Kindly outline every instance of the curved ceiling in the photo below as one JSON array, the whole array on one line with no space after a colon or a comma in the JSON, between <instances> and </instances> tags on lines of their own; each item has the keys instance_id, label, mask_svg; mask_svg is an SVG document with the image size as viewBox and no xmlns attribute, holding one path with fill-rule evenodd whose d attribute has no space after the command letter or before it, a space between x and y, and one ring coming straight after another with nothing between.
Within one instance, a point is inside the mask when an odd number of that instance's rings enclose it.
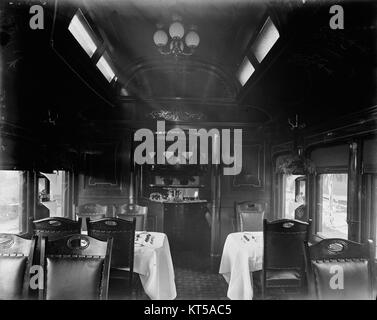
<instances>
[{"instance_id":1,"label":"curved ceiling","mask_svg":"<svg viewBox=\"0 0 377 320\"><path fill-rule=\"evenodd\" d=\"M158 99L163 98L176 97L194 99L192 98L207 99L235 99L239 89L240 85L234 75L228 73L219 66L214 65L207 61L199 61L193 57L176 60L169 57L157 58L140 61L136 61L134 65L130 67L125 76L126 80L124 86L130 95L142 98L154 98Z\"/></svg>"},{"instance_id":2,"label":"curved ceiling","mask_svg":"<svg viewBox=\"0 0 377 320\"><path fill-rule=\"evenodd\" d=\"M40 115L45 119L50 119L55 112L59 116L57 121L109 121L126 120L130 122L151 119L151 115L166 114L173 119L180 117L190 120L191 115L209 122L264 123L275 120L285 126L287 118L298 114L307 125L321 123L325 117L328 121L376 103L376 56L377 22L375 13L377 6L366 2L344 4L346 15L346 29L333 31L329 27L329 7L325 2L313 5L298 1L295 8L290 1L288 5L265 6L256 1L234 1L225 4L220 1L213 1L202 4L195 0L177 1L152 1L157 5L150 7L150 1L123 0L85 0L86 7L82 5L84 0L78 0L69 6L69 14L64 14L64 8L58 12L55 28L56 35L53 49L49 42L54 14L52 3L48 3L46 31L31 31L24 19L29 18L28 8L12 8L17 12L19 31L19 47L13 47L11 42L5 46L3 57L9 65L7 73L10 79L17 79L17 84L24 94L14 98L20 101L20 105L27 105L37 91L47 92L45 99L34 108L25 108L25 123L32 116ZM109 55L119 79L135 97L118 97L112 87L95 66L95 59L90 59L67 29L68 24L78 7L82 8L90 23L104 40L104 46L98 48L97 59L104 49ZM187 23L196 23L202 41L194 55L177 60L160 55L153 42L153 34L157 23L169 23L172 13L178 12ZM241 91L235 76L237 70L267 15L271 15L279 30L281 37Z\"/></svg>"},{"instance_id":3,"label":"curved ceiling","mask_svg":"<svg viewBox=\"0 0 377 320\"><path fill-rule=\"evenodd\" d=\"M118 71L118 77L129 93L138 97L185 97L202 99L206 97L211 98L235 98L240 86L235 76L238 66L242 62L246 48L251 38L259 29L261 24L265 20L266 7L258 2L238 2L206 1L202 2L194 1L159 1L157 6L153 6L151 1L113 1L97 0L88 2L87 9L92 19L108 46L114 63ZM195 25L200 38L200 43L193 56L175 58L170 56L166 57L160 54L153 41L153 36L158 24L163 25L167 29L171 22L173 15L179 15L184 25Z\"/></svg>"}]
</instances>

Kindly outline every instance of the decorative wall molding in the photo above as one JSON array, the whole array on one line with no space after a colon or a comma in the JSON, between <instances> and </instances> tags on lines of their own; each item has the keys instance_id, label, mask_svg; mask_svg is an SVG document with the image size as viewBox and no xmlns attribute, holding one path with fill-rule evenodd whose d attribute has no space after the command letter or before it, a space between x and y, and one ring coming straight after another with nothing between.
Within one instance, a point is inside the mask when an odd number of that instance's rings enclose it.
<instances>
[{"instance_id":1,"label":"decorative wall molding","mask_svg":"<svg viewBox=\"0 0 377 320\"><path fill-rule=\"evenodd\" d=\"M239 175L234 176L233 181L233 187L236 188L245 187L264 188L265 182L265 144L254 144L252 145L243 145L243 153L242 170Z\"/></svg>"},{"instance_id":2,"label":"decorative wall molding","mask_svg":"<svg viewBox=\"0 0 377 320\"><path fill-rule=\"evenodd\" d=\"M151 112L147 115L153 119L159 120L176 121L194 121L205 120L205 117L206 118L204 114L200 112L194 112L175 110L167 110L161 109L163 110L157 110Z\"/></svg>"},{"instance_id":3,"label":"decorative wall molding","mask_svg":"<svg viewBox=\"0 0 377 320\"><path fill-rule=\"evenodd\" d=\"M159 70L164 72L168 72L170 71L175 73L180 72L184 72L184 70L188 70L192 71L197 70L202 70L212 75L222 83L223 83L229 97L236 97L237 93L241 87L235 76L227 72L219 65L209 61L204 61L197 58L191 57L191 59L178 59L179 63L177 61L169 59L164 59L164 63L161 63L161 57L160 58L144 60L146 59L141 59L135 60L132 64L128 66L128 72L125 78L125 87L127 87L137 76L150 70Z\"/></svg>"}]
</instances>

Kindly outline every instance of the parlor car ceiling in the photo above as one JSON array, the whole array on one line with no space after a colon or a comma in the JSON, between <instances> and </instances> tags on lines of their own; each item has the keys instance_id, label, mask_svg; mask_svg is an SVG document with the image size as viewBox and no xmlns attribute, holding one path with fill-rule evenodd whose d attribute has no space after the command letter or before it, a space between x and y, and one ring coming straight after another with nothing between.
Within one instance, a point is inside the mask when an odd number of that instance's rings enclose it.
<instances>
[{"instance_id":1,"label":"parlor car ceiling","mask_svg":"<svg viewBox=\"0 0 377 320\"><path fill-rule=\"evenodd\" d=\"M250 107L245 114L242 108L238 108L237 97L256 67L252 66L247 54L252 38L261 35L254 43L259 44L253 48L259 55L261 61L279 37L278 31L268 14L266 5L256 3L249 5L233 3L225 5L218 2L206 2L202 3L187 1L177 4L170 1L161 1L157 7L146 6L146 1L110 1L86 1L76 13L70 23L79 21L81 25L81 35L77 28L70 28L71 32L81 45L95 65L104 57L111 67L112 78L108 78L109 82L116 87L120 100L136 99L139 105L138 112L134 117L152 119L162 118L166 120L183 121L226 121L249 120L256 123L270 121L271 116L262 109ZM275 32L275 38L269 43L272 27ZM72 10L62 7L59 12L63 14ZM228 115L219 114L218 105L223 105L222 112ZM174 49L174 43L178 43L178 54ZM88 41L81 41L86 37Z\"/></svg>"},{"instance_id":2,"label":"parlor car ceiling","mask_svg":"<svg viewBox=\"0 0 377 320\"><path fill-rule=\"evenodd\" d=\"M375 105L376 47L376 5L369 2L343 4L346 17L345 30L332 30L329 26L329 1L300 1L278 2L256 1L160 1L74 0L64 1L60 0L56 9L51 3L46 4L46 30L37 34L25 29L19 39L31 47L25 50L23 64L27 62L27 57L37 58L42 64L28 65L30 77L24 72L23 80L30 92L47 91L48 102L39 104L45 117L50 110L56 121L99 121L126 120L132 123L162 119L174 122L188 122L270 124L278 121L285 127L288 116L292 118L297 114L308 125L322 123L324 114L328 120ZM172 39L170 25L178 21L184 28L182 39L184 48L190 55L162 55L158 46L164 39L156 41L156 31L162 30L167 37L166 52ZM186 35L193 30L198 37L189 41L196 43L194 49L187 47ZM21 13L26 20L28 11ZM40 47L33 45L37 39Z\"/></svg>"},{"instance_id":3,"label":"parlor car ceiling","mask_svg":"<svg viewBox=\"0 0 377 320\"><path fill-rule=\"evenodd\" d=\"M103 41L102 48L113 66L118 91L121 99L134 98L141 101L145 111L142 116L159 115L169 111L167 120L191 120L256 122L265 123L299 114L308 122L321 120L319 116L324 110L329 117L339 116L338 106L342 104L345 113L355 111L361 107L370 107L374 90L373 71L376 62L373 38L376 34L374 11L375 7L371 6L370 16L358 15L359 10L365 11L365 6L370 6L367 2L357 6L351 3L345 3L344 8L347 15L345 30L332 30L329 26L331 2L327 1L313 5L311 1L293 1L286 3L251 1L226 2L222 1L162 1L155 5L149 1L83 1L83 10ZM159 51L169 51L170 42L177 33L182 39L182 49L189 52L186 36L193 29L197 38L191 55L164 55ZM174 32L171 25L177 21L184 29ZM225 119L217 112L222 105ZM163 50L157 45L167 43ZM165 34L166 39L162 39L158 32Z\"/></svg>"},{"instance_id":4,"label":"parlor car ceiling","mask_svg":"<svg viewBox=\"0 0 377 320\"><path fill-rule=\"evenodd\" d=\"M102 0L93 5L88 6L89 13L94 22L101 30L112 52L112 58L118 69L120 82L124 85L129 94L144 98L155 98L176 97L210 99L234 99L239 91L240 85L236 77L236 72L243 58L243 55L251 37L256 33L265 17L266 9L263 5L231 5L223 6L215 2L199 4L195 2L186 1L179 5L171 5L171 1L162 1L161 5L152 10L144 5L142 1L130 1L128 5L118 2L106 10L102 8L106 5ZM175 36L185 38L193 27L198 38L199 42L192 55L168 56L161 54L153 38L156 31L163 31L170 40ZM177 21L185 29L179 30L171 25ZM182 45L187 46L187 41Z\"/></svg>"}]
</instances>

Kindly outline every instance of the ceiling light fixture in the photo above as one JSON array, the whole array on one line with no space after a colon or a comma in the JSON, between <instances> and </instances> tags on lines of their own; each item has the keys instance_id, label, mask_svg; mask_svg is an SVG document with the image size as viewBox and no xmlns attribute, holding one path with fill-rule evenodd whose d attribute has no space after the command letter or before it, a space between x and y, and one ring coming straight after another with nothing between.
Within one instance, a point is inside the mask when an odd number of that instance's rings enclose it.
<instances>
[{"instance_id":1,"label":"ceiling light fixture","mask_svg":"<svg viewBox=\"0 0 377 320\"><path fill-rule=\"evenodd\" d=\"M173 16L173 21L170 25L168 31L170 38L165 30L163 30L163 25L157 25L158 30L154 34L153 38L154 42L158 49L161 54L166 55L172 55L176 57L182 55L189 56L193 54L195 50L198 46L200 42L200 38L197 32L197 28L193 25L189 26L187 32L186 31L181 18L178 16Z\"/></svg>"}]
</instances>

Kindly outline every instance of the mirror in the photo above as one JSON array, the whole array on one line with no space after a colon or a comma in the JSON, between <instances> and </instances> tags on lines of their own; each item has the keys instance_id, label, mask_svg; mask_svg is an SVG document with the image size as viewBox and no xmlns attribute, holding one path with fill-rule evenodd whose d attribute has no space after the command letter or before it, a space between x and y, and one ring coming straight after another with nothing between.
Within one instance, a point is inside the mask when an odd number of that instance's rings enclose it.
<instances>
[{"instance_id":1,"label":"mirror","mask_svg":"<svg viewBox=\"0 0 377 320\"><path fill-rule=\"evenodd\" d=\"M40 202L45 202L50 201L50 183L48 179L44 176L40 175L39 177L38 175L38 197Z\"/></svg>"},{"instance_id":2,"label":"mirror","mask_svg":"<svg viewBox=\"0 0 377 320\"><path fill-rule=\"evenodd\" d=\"M305 176L301 176L295 179L295 202L301 202L305 203L306 193L306 178Z\"/></svg>"}]
</instances>

